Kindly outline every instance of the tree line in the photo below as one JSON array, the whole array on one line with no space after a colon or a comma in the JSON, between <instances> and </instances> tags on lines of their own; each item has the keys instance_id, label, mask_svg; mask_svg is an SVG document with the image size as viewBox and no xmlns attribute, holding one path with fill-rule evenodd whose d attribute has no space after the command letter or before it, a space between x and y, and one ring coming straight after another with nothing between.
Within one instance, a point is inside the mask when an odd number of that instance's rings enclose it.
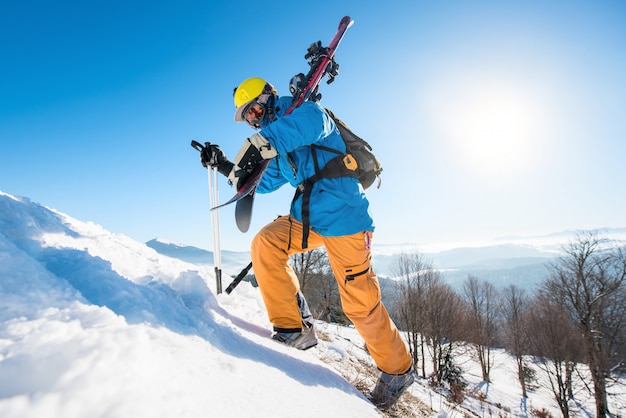
<instances>
[{"instance_id":1,"label":"tree line","mask_svg":"<svg viewBox=\"0 0 626 418\"><path fill-rule=\"evenodd\" d=\"M414 371L434 385L448 387L451 394L462 397L466 384L455 358L456 348L470 347L480 367L483 381L490 382L494 359L494 348L506 349L515 360L521 395L525 399L535 383L535 371L530 365L539 366L547 378L554 399L564 417L570 417L570 401L575 399L576 378L594 395L597 417L611 416L608 406L608 390L626 369L626 250L591 232L583 232L564 248L562 255L549 263L547 276L538 288L531 292L513 284L501 289L473 275L468 276L461 291L456 291L446 283L442 274L419 252L400 254L397 259L394 286L384 289L390 313L405 335L414 363ZM315 250L292 257L291 262L313 313L319 319L342 324L350 324L341 307L337 287L324 250ZM588 374L581 373L577 368L582 364L587 366Z\"/></svg>"}]
</instances>

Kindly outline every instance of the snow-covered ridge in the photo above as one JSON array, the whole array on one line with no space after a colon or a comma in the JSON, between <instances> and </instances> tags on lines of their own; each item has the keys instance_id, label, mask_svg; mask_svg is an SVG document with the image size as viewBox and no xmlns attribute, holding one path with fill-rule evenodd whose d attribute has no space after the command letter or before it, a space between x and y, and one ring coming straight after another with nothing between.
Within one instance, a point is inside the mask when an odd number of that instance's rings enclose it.
<instances>
[{"instance_id":1,"label":"snow-covered ridge","mask_svg":"<svg viewBox=\"0 0 626 418\"><path fill-rule=\"evenodd\" d=\"M210 266L199 266L161 255L147 246L120 234L111 234L98 225L80 221L22 198L1 193L0 198L0 384L0 417L97 417L101 416L200 417L280 416L286 395L295 407L305 412L299 416L332 416L338 404L345 408L343 416L357 417L378 416L374 408L353 386L309 352L304 353L278 345L269 338L270 328L258 292L245 283L238 287L236 297L218 298L211 287L214 282ZM309 402L324 398L326 402Z\"/></svg>"}]
</instances>

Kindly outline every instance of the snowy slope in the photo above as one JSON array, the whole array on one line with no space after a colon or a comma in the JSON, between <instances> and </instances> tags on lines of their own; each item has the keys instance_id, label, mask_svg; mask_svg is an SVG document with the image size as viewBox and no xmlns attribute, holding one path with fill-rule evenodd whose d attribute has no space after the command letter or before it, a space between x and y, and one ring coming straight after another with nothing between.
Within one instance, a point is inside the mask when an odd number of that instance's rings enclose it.
<instances>
[{"instance_id":1,"label":"snowy slope","mask_svg":"<svg viewBox=\"0 0 626 418\"><path fill-rule=\"evenodd\" d=\"M381 415L365 398L379 375L355 329L317 322L320 345L303 353L271 341L269 325L259 291L242 282L232 295L215 295L213 266L192 264L159 254L153 249L119 234L112 234L96 224L83 222L25 199L0 193L0 418L146 417L376 417ZM482 416L529 417L532 408L549 410L554 416L560 416L544 378L540 376L528 400L521 399L511 357L502 350L496 350L492 384L482 383L477 363L462 345L458 358L471 392L484 401L467 396L462 405L451 404L443 396L431 390L424 379L413 385L387 417L448 416ZM573 410L581 416L589 416L594 409L592 396L581 386ZM610 407L615 412L626 410L626 396L622 392L623 379L611 390ZM242 265L238 259L233 266L224 266L224 286L229 283L228 275L238 273Z\"/></svg>"},{"instance_id":2,"label":"snowy slope","mask_svg":"<svg viewBox=\"0 0 626 418\"><path fill-rule=\"evenodd\" d=\"M214 282L211 270L160 255L150 248L121 235L110 234L98 225L81 222L21 198L0 194L0 417L250 417L289 416L294 409L303 417L337 416L339 409L342 417L379 416L374 407L347 381L316 357L314 351L302 352L281 346L268 338L270 329L259 294L247 284L242 284L236 297L217 299L211 287Z\"/></svg>"}]
</instances>

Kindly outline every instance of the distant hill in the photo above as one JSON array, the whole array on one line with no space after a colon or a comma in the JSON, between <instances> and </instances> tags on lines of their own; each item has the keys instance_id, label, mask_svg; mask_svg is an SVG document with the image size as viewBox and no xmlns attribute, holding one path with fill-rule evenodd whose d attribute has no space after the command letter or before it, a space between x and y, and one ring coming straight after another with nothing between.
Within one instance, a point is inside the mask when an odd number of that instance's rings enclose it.
<instances>
[{"instance_id":1,"label":"distant hill","mask_svg":"<svg viewBox=\"0 0 626 418\"><path fill-rule=\"evenodd\" d=\"M507 268L496 268L492 269L486 268L482 269L478 268L463 268L455 270L446 270L442 272L445 281L451 285L456 291L461 291L464 283L470 274L481 280L488 281L498 288L503 288L513 284L530 292L536 289L544 280L549 274L548 265L548 260L546 260L524 265L514 266Z\"/></svg>"},{"instance_id":2,"label":"distant hill","mask_svg":"<svg viewBox=\"0 0 626 418\"><path fill-rule=\"evenodd\" d=\"M214 265L214 257L213 252L202 249L197 247L184 245L173 243L160 238L156 238L146 242L146 245L152 248L160 254L170 257L175 258L191 263L201 265ZM237 269L241 270L250 263L249 253L245 252L236 252L225 250L221 251L222 270L229 274L234 274L238 273Z\"/></svg>"},{"instance_id":3,"label":"distant hill","mask_svg":"<svg viewBox=\"0 0 626 418\"><path fill-rule=\"evenodd\" d=\"M528 245L506 244L491 246L463 248L458 248L440 252L436 254L432 254L433 263L435 267L444 269L459 268L506 268L527 265L545 261L554 257L555 253L549 253Z\"/></svg>"},{"instance_id":4,"label":"distant hill","mask_svg":"<svg viewBox=\"0 0 626 418\"><path fill-rule=\"evenodd\" d=\"M441 271L445 279L455 290L460 291L465 281L470 274L482 280L486 280L500 288L513 284L530 291L543 281L548 275L548 264L560 254L563 247L576 238L580 231L568 230L547 235L530 237L512 237L500 238L489 243L472 246L463 246L437 251L425 251L420 254L437 269ZM173 243L160 238L156 238L145 243L161 254L199 265L213 265L213 253L200 248ZM395 277L397 270L398 256L402 253L411 253L415 247L410 245L380 245L373 248L372 256L374 269L382 280ZM222 269L226 274L235 275L250 262L249 252L237 252L222 250ZM620 242L626 242L626 228L597 230L598 235Z\"/></svg>"},{"instance_id":5,"label":"distant hill","mask_svg":"<svg viewBox=\"0 0 626 418\"><path fill-rule=\"evenodd\" d=\"M434 268L440 270L445 280L456 290L461 290L464 282L470 274L482 280L486 280L500 288L513 284L525 289L531 291L549 275L548 264L561 254L564 247L575 240L577 235L584 231L568 230L541 236L517 237L503 237L485 244L470 246L461 246L438 251L419 251L425 261L430 262ZM374 269L381 278L393 278L397 273L398 256L403 252L410 254L417 246L405 245L381 245L373 251L373 261ZM620 245L626 245L626 228L603 228L595 231L599 237L604 237Z\"/></svg>"},{"instance_id":6,"label":"distant hill","mask_svg":"<svg viewBox=\"0 0 626 418\"><path fill-rule=\"evenodd\" d=\"M499 245L455 248L438 252L420 252L425 261L432 263L433 267L440 269L497 269L517 267L545 262L554 257L557 253L544 251L528 245L503 244ZM397 267L398 256L403 251L387 251L383 253L374 254L373 258L376 271L380 274L393 276Z\"/></svg>"}]
</instances>

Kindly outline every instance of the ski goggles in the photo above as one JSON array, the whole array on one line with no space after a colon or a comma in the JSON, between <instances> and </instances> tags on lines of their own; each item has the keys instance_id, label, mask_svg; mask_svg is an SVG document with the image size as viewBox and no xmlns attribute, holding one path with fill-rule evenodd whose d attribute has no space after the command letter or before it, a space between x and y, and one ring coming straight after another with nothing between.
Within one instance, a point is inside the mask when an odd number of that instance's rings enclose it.
<instances>
[{"instance_id":1,"label":"ski goggles","mask_svg":"<svg viewBox=\"0 0 626 418\"><path fill-rule=\"evenodd\" d=\"M242 113L244 119L251 127L255 128L259 128L267 112L266 105L259 102L255 100L249 103L245 108Z\"/></svg>"}]
</instances>

